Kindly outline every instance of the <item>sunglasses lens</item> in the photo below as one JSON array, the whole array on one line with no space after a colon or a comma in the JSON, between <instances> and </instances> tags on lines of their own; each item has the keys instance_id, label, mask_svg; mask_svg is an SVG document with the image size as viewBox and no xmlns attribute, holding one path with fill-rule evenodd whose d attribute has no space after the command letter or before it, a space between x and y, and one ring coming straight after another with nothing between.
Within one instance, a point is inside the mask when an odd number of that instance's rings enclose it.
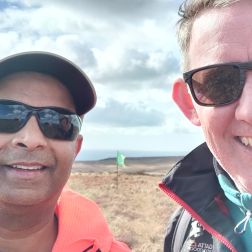
<instances>
[{"instance_id":1,"label":"sunglasses lens","mask_svg":"<svg viewBox=\"0 0 252 252\"><path fill-rule=\"evenodd\" d=\"M239 98L242 92L243 86L240 80L240 71L237 66L227 65L222 65L224 66L213 67L206 69L200 70L193 74L192 79L192 86L194 94L199 103L206 105L223 105L234 101Z\"/></svg>"},{"instance_id":2,"label":"sunglasses lens","mask_svg":"<svg viewBox=\"0 0 252 252\"><path fill-rule=\"evenodd\" d=\"M81 126L80 120L79 120L77 115L73 114L64 114L60 113L55 110L51 109L43 109L38 112L39 118L39 124L41 129L45 135L49 138L63 140L74 140L77 136L79 133Z\"/></svg>"},{"instance_id":3,"label":"sunglasses lens","mask_svg":"<svg viewBox=\"0 0 252 252\"><path fill-rule=\"evenodd\" d=\"M37 108L26 105L15 101L5 100L0 100L0 133L14 133L18 131L26 124L30 117L30 116L35 115L39 124L41 130L46 137L54 139L64 140L68 140L70 141L75 139L79 133L81 126L81 122L79 118L76 114L72 114L64 109L58 108Z\"/></svg>"},{"instance_id":4,"label":"sunglasses lens","mask_svg":"<svg viewBox=\"0 0 252 252\"><path fill-rule=\"evenodd\" d=\"M18 131L24 124L26 120L27 116L27 112L25 107L21 105L14 105L0 104L0 132L7 133L13 133Z\"/></svg>"}]
</instances>

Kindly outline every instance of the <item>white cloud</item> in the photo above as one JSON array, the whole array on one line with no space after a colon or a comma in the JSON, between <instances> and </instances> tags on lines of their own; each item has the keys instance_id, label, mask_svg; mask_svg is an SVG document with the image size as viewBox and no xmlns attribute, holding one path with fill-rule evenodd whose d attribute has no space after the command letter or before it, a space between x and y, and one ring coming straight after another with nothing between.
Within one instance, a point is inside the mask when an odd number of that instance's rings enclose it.
<instances>
[{"instance_id":1,"label":"white cloud","mask_svg":"<svg viewBox=\"0 0 252 252\"><path fill-rule=\"evenodd\" d=\"M172 0L133 0L129 1L121 0L70 0L66 1L60 0L11 0L0 2L0 39L1 43L0 58L13 53L30 50L44 50L60 54L80 65L93 81L98 93L98 100L97 107L86 118L85 122L96 129L89 132L92 137L97 137L98 141L105 128L109 132L110 126L117 133L114 137L122 137L130 146L130 142L126 136L131 135L131 144L134 145L134 135L140 135L144 138L148 136L154 140L156 136L158 141L175 132L194 134L194 130L175 107L171 99L170 89L173 79L179 75L179 51L176 43L175 32L175 24L177 17L178 1ZM109 142L116 142L116 139Z\"/></svg>"}]
</instances>

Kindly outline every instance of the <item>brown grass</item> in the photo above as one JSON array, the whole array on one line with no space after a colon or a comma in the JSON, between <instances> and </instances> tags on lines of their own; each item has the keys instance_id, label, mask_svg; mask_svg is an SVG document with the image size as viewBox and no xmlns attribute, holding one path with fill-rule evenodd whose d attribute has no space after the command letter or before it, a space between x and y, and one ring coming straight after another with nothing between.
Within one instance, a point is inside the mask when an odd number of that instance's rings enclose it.
<instances>
[{"instance_id":1,"label":"brown grass","mask_svg":"<svg viewBox=\"0 0 252 252\"><path fill-rule=\"evenodd\" d=\"M101 208L108 222L110 227L116 238L127 243L131 247L133 252L159 252L163 251L163 241L166 227L169 216L176 206L165 194L164 192L159 189L158 184L163 176L163 174L156 175L137 174L133 172L129 173L124 173L120 172L117 186L117 172L90 173L80 172L79 170L71 175L69 182L71 188L83 194L97 202Z\"/></svg>"}]
</instances>

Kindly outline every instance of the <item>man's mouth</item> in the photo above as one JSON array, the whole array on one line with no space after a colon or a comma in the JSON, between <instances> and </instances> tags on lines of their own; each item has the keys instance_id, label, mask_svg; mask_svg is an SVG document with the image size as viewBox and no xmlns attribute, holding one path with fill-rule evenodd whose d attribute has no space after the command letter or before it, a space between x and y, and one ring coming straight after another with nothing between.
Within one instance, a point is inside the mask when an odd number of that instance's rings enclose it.
<instances>
[{"instance_id":1,"label":"man's mouth","mask_svg":"<svg viewBox=\"0 0 252 252\"><path fill-rule=\"evenodd\" d=\"M239 137L240 141L243 145L252 147L252 137Z\"/></svg>"},{"instance_id":2,"label":"man's mouth","mask_svg":"<svg viewBox=\"0 0 252 252\"><path fill-rule=\"evenodd\" d=\"M8 165L8 167L15 169L23 170L32 171L45 169L45 166L39 165L20 165L17 164L13 165Z\"/></svg>"}]
</instances>

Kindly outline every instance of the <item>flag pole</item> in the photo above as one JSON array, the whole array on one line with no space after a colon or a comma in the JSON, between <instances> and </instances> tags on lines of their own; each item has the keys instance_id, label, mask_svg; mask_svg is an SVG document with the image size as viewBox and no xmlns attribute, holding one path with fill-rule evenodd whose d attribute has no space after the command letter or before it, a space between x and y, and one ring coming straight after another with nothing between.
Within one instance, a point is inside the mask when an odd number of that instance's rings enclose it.
<instances>
[{"instance_id":1,"label":"flag pole","mask_svg":"<svg viewBox=\"0 0 252 252\"><path fill-rule=\"evenodd\" d=\"M116 160L117 168L117 180L116 178L117 182L116 181L117 185L117 190L119 186L119 166L123 166L123 167L125 166L124 162L125 156L121 153L118 151L117 152Z\"/></svg>"}]
</instances>

